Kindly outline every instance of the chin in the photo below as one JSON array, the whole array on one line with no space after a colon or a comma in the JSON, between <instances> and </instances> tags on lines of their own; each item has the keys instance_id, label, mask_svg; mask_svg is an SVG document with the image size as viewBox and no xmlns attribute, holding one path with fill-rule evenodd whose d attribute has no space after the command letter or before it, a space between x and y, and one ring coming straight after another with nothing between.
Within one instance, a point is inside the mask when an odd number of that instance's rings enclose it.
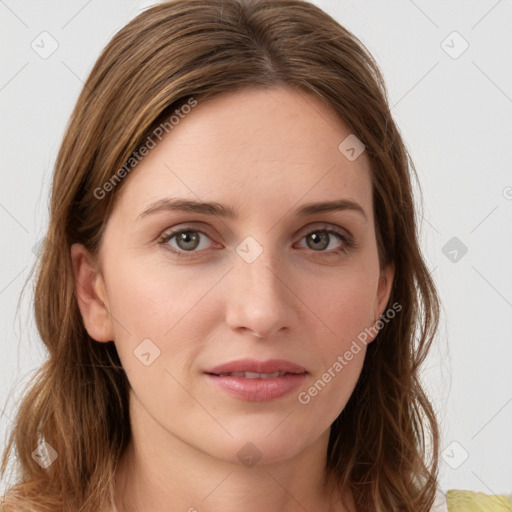
<instances>
[{"instance_id":1,"label":"chin","mask_svg":"<svg viewBox=\"0 0 512 512\"><path fill-rule=\"evenodd\" d=\"M246 424L242 425L237 428L233 426L227 429L233 437L229 437L225 432L207 435L209 442L205 450L215 457L235 464L250 467L256 465L272 464L292 459L305 449L321 435L316 436L290 428L290 424L284 425L282 416L279 421L263 422L248 428Z\"/></svg>"}]
</instances>

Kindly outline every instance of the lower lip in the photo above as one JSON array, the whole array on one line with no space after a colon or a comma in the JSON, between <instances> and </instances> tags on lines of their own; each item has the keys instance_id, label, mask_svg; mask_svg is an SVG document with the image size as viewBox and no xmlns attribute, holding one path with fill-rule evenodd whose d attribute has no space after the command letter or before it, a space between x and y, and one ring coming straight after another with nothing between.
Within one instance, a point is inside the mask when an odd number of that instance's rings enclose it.
<instances>
[{"instance_id":1,"label":"lower lip","mask_svg":"<svg viewBox=\"0 0 512 512\"><path fill-rule=\"evenodd\" d=\"M205 374L214 384L227 393L236 398L243 400L255 402L267 402L285 396L300 387L306 377L306 373L300 374L289 374L279 377L264 379L257 379L229 376L220 376Z\"/></svg>"}]
</instances>

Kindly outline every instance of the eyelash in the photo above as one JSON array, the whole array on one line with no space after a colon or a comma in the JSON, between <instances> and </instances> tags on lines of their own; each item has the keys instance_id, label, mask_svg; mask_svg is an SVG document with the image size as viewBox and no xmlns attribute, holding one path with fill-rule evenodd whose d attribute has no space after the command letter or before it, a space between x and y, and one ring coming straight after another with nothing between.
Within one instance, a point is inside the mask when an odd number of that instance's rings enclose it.
<instances>
[{"instance_id":1,"label":"eyelash","mask_svg":"<svg viewBox=\"0 0 512 512\"><path fill-rule=\"evenodd\" d=\"M343 242L343 246L337 249L330 251L316 251L310 250L314 253L314 257L336 256L342 253L346 254L357 247L355 240L350 236L329 226L323 226L325 227L316 228L304 234L301 238L302 239L313 233L322 232L334 235L338 239ZM196 228L181 228L177 230L169 231L164 232L158 240L158 243L162 244L165 248L178 257L193 259L195 257L190 255L201 251L187 251L178 251L166 243L179 234L190 232L194 232L199 233L211 239L211 238L208 234L201 230Z\"/></svg>"}]
</instances>

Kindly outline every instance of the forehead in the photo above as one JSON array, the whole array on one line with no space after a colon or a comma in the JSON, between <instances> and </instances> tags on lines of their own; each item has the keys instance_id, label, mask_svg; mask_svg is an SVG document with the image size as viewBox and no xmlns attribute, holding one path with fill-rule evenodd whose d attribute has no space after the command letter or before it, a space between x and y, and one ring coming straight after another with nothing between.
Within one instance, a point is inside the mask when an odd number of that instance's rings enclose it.
<instances>
[{"instance_id":1,"label":"forehead","mask_svg":"<svg viewBox=\"0 0 512 512\"><path fill-rule=\"evenodd\" d=\"M314 95L286 88L270 89L245 89L209 100L192 108L189 113L182 115L172 129L144 158L129 175L118 199L118 205L136 216L150 203L167 196L175 196L198 200L213 200L228 204L240 212L252 215L259 211L263 215L282 214L283 208L304 202L346 199L358 201L371 218L371 179L368 161L364 153L352 162L339 150L339 144L352 133L330 108Z\"/></svg>"}]
</instances>

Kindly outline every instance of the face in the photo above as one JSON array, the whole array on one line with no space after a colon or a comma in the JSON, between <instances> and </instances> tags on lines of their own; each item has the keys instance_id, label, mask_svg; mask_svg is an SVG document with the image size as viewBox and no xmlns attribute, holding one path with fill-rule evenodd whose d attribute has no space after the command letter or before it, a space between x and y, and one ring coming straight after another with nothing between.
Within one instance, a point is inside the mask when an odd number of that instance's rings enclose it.
<instances>
[{"instance_id":1,"label":"face","mask_svg":"<svg viewBox=\"0 0 512 512\"><path fill-rule=\"evenodd\" d=\"M239 463L238 451L250 441L266 463L290 458L322 439L347 402L360 375L366 351L365 343L353 343L385 310L394 273L391 268L379 269L369 163L364 153L352 161L337 148L351 132L315 97L283 88L264 90L247 89L197 104L126 178L106 228L98 260L92 262L79 244L71 248L79 289L79 304L88 333L99 342L113 340L131 385L132 413L169 439L177 439L214 457ZM210 372L220 365L249 359L258 362L283 359L297 366L250 366L255 373L289 372L267 380L253 375L208 375L252 370L237 366ZM171 200L215 203L223 208L179 209ZM346 200L345 209L304 209L314 203L336 202Z\"/></svg>"}]
</instances>

